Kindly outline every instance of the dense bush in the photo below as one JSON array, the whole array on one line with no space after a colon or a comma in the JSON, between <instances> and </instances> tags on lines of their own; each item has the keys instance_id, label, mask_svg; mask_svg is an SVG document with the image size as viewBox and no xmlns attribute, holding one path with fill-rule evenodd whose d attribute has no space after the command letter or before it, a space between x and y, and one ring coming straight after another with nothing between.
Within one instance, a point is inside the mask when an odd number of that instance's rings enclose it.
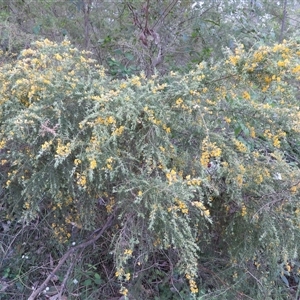
<instances>
[{"instance_id":1,"label":"dense bush","mask_svg":"<svg viewBox=\"0 0 300 300\"><path fill-rule=\"evenodd\" d=\"M46 40L35 44L22 52L15 62L1 65L0 80L1 121L0 146L2 201L1 221L8 232L12 226L34 227L46 244L56 248L56 257L72 245L74 238L78 243L92 231L98 232L106 223L107 217L115 216L100 244L95 241L95 254L113 258L115 278L122 295L129 293L137 298L176 299L184 296L187 291L185 284L189 285L191 296L198 299L260 298L279 299L296 291L299 280L299 263L297 250L299 242L299 203L300 173L299 169L300 121L299 97L300 61L300 45L293 41L285 41L272 47L260 46L246 53L240 45L226 60L209 68L204 62L184 76L172 72L167 76L146 78L143 74L120 81L108 79L102 67L96 65L87 52L80 52L66 41L58 44ZM29 287L36 277L36 261L26 267L18 265L18 276L10 278L12 283ZM6 271L12 258L8 256L0 262ZM97 257L88 251L94 265ZM76 271L65 279L72 282ZM24 294L28 295L30 291L23 288ZM33 251L31 244L25 251ZM12 242L9 247L18 247ZM15 251L15 257L22 254Z\"/></svg>"}]
</instances>

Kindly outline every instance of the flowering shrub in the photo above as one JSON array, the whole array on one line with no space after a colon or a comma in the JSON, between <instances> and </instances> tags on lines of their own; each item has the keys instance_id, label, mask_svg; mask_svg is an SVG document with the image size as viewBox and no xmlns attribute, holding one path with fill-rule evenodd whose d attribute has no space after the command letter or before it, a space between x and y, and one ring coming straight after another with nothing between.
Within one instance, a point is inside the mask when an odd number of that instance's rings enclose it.
<instances>
[{"instance_id":1,"label":"flowering shrub","mask_svg":"<svg viewBox=\"0 0 300 300\"><path fill-rule=\"evenodd\" d=\"M300 118L299 97L300 61L300 45L291 40L272 46L261 46L246 53L241 45L223 62L210 67L203 62L185 76L172 72L163 78L156 77L146 78L143 74L120 81L108 79L102 67L96 65L87 52L80 52L65 41L58 45L46 40L34 43L30 49L24 50L15 62L1 66L0 74L1 128L0 139L1 185L5 192L2 200L6 213L5 219L29 224L47 215L53 237L63 245L68 245L74 226L83 230L93 230L102 227L107 216L114 214L116 218L109 232L116 276L122 283L120 292L125 295L129 292L137 293L143 277L147 278L154 268L159 268L158 258L164 257L169 267L162 274L172 282L177 274L186 279L192 294L210 293L210 297L225 293L232 297L245 294L254 297L272 296L278 283L276 279L280 275L284 286L297 279L296 264L298 260L300 173L299 168Z\"/></svg>"}]
</instances>

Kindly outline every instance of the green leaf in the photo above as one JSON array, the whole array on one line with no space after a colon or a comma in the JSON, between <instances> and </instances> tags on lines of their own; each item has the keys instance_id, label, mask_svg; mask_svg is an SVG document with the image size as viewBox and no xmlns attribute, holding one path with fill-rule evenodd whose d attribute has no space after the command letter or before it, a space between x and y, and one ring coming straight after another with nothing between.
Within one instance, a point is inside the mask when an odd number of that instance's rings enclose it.
<instances>
[{"instance_id":1,"label":"green leaf","mask_svg":"<svg viewBox=\"0 0 300 300\"><path fill-rule=\"evenodd\" d=\"M125 57L129 60L133 60L134 59L134 55L130 53L126 52L128 53L125 53Z\"/></svg>"},{"instance_id":2,"label":"green leaf","mask_svg":"<svg viewBox=\"0 0 300 300\"><path fill-rule=\"evenodd\" d=\"M287 287L289 287L289 283L287 279L284 275L280 275L280 277Z\"/></svg>"},{"instance_id":3,"label":"green leaf","mask_svg":"<svg viewBox=\"0 0 300 300\"><path fill-rule=\"evenodd\" d=\"M235 128L234 133L236 138L240 133L241 133L242 129L240 125L239 125Z\"/></svg>"},{"instance_id":4,"label":"green leaf","mask_svg":"<svg viewBox=\"0 0 300 300\"><path fill-rule=\"evenodd\" d=\"M98 285L102 283L102 281L101 277L98 273L94 273L94 282Z\"/></svg>"},{"instance_id":5,"label":"green leaf","mask_svg":"<svg viewBox=\"0 0 300 300\"><path fill-rule=\"evenodd\" d=\"M91 286L92 284L92 280L90 279L86 279L83 284L85 285L83 286Z\"/></svg>"}]
</instances>

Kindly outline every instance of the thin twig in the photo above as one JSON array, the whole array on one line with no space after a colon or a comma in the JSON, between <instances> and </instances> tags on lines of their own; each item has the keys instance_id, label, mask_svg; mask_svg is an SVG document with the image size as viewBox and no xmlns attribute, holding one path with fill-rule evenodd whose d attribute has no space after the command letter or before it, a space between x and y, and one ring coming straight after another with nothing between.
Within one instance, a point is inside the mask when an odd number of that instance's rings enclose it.
<instances>
[{"instance_id":1,"label":"thin twig","mask_svg":"<svg viewBox=\"0 0 300 300\"><path fill-rule=\"evenodd\" d=\"M100 229L95 230L87 240L87 241L80 244L76 246L71 248L62 256L57 265L54 269L40 286L40 287L33 291L28 300L34 300L44 289L48 283L55 274L62 266L71 254L80 249L85 248L90 245L97 241L110 226L115 216L114 212L107 220L104 226Z\"/></svg>"},{"instance_id":2,"label":"thin twig","mask_svg":"<svg viewBox=\"0 0 300 300\"><path fill-rule=\"evenodd\" d=\"M74 264L74 262L72 262L69 267L65 276L64 277L63 281L61 285L60 291L58 295L58 299L61 299L63 291L64 291L67 281L73 268Z\"/></svg>"}]
</instances>

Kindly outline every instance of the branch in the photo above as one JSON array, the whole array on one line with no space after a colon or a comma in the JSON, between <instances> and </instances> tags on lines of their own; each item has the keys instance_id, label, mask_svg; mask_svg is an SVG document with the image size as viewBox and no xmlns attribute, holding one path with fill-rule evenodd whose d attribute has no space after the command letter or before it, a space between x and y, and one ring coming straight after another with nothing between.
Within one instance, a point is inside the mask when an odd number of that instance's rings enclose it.
<instances>
[{"instance_id":1,"label":"branch","mask_svg":"<svg viewBox=\"0 0 300 300\"><path fill-rule=\"evenodd\" d=\"M285 23L287 15L287 0L285 0L284 3L283 11L283 15L282 19L281 28L279 40L279 43L281 43L283 39L284 30L285 26Z\"/></svg>"},{"instance_id":2,"label":"branch","mask_svg":"<svg viewBox=\"0 0 300 300\"><path fill-rule=\"evenodd\" d=\"M44 289L48 283L55 274L62 266L69 257L71 254L80 249L85 248L90 245L92 244L100 238L106 230L110 227L115 216L114 212L107 220L104 226L100 229L95 230L87 240L87 241L80 244L76 246L71 248L62 256L57 265L54 269L44 281L40 286L40 287L33 291L28 300L34 300Z\"/></svg>"},{"instance_id":3,"label":"branch","mask_svg":"<svg viewBox=\"0 0 300 300\"><path fill-rule=\"evenodd\" d=\"M171 2L165 9L161 15L161 16L155 23L152 27L151 30L155 30L154 29L158 24L158 23L162 22L172 9L176 4L178 1L179 0L175 0Z\"/></svg>"},{"instance_id":4,"label":"branch","mask_svg":"<svg viewBox=\"0 0 300 300\"><path fill-rule=\"evenodd\" d=\"M62 297L63 292L65 288L66 284L72 270L75 263L73 261L70 265L64 278L61 286L60 291L58 294L58 299L61 299Z\"/></svg>"}]
</instances>

